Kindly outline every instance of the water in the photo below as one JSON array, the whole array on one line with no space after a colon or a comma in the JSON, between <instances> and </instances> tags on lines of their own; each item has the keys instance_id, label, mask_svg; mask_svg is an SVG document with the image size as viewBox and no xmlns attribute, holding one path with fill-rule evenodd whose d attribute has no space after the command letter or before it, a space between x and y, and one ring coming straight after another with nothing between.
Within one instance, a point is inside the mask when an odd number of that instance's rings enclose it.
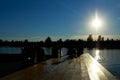
<instances>
[{"instance_id":1,"label":"water","mask_svg":"<svg viewBox=\"0 0 120 80\"><path fill-rule=\"evenodd\" d=\"M52 55L52 48L47 48L43 47L43 48L45 55Z\"/></svg>"},{"instance_id":2,"label":"water","mask_svg":"<svg viewBox=\"0 0 120 80\"><path fill-rule=\"evenodd\" d=\"M91 50L85 49L84 52L86 53L90 53L93 57L94 58L106 68L107 68L108 72L109 71L115 76L119 78L120 78L120 49L109 49L99 50L95 49Z\"/></svg>"},{"instance_id":3,"label":"water","mask_svg":"<svg viewBox=\"0 0 120 80\"><path fill-rule=\"evenodd\" d=\"M106 68L115 76L119 77L120 79L120 49L106 49L102 50L92 49L93 50L84 49L84 52L87 53L91 54L93 57L94 58L99 62ZM6 62L0 61L0 77L13 72L20 69L18 68L21 68L22 64L22 62L20 61L13 61L15 62L11 61L13 62L10 61ZM7 52L8 54L15 53L13 54L17 53L20 53L20 47L19 49L14 47L15 48L8 48L8 46L5 50L5 46L4 48L0 48L0 53L4 53ZM45 53L45 55L51 55L52 53L52 49L50 48L43 48ZM68 50L66 49L68 48L62 48L61 51L61 56L62 56L66 55Z\"/></svg>"},{"instance_id":4,"label":"water","mask_svg":"<svg viewBox=\"0 0 120 80\"><path fill-rule=\"evenodd\" d=\"M22 52L21 48L19 47L0 47L0 54L21 54Z\"/></svg>"},{"instance_id":5,"label":"water","mask_svg":"<svg viewBox=\"0 0 120 80\"><path fill-rule=\"evenodd\" d=\"M61 56L65 56L67 53L68 49L66 48L62 48L61 51Z\"/></svg>"},{"instance_id":6,"label":"water","mask_svg":"<svg viewBox=\"0 0 120 80\"><path fill-rule=\"evenodd\" d=\"M45 55L52 55L52 48L47 48L43 47L43 49L45 53ZM61 48L61 56L62 56L66 55L68 50L66 49L68 48Z\"/></svg>"}]
</instances>

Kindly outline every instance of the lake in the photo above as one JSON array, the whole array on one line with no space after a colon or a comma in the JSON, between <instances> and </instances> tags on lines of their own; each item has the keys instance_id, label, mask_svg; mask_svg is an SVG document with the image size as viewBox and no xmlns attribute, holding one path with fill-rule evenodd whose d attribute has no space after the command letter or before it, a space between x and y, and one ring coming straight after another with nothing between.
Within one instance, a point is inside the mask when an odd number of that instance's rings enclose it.
<instances>
[{"instance_id":1,"label":"lake","mask_svg":"<svg viewBox=\"0 0 120 80\"><path fill-rule=\"evenodd\" d=\"M119 77L120 79L120 50L118 49L105 49L101 50L95 49L90 50L85 48L84 51L86 53L88 53L92 55L93 57L94 58L106 68L115 76ZM14 61L4 62L0 61L0 77L13 72L20 69L22 65L22 62L20 61ZM9 54L12 52L15 54L16 52L19 53L21 52L20 49L16 48L12 48L12 50L11 52L10 48L7 48L8 51L7 52ZM46 55L51 55L51 47L50 49L48 48L44 48L44 51ZM67 50L66 48L62 48L61 55L63 56L67 54ZM6 50L4 47L4 49L2 48L0 52L5 53L5 51L2 50ZM18 50L15 50L16 49Z\"/></svg>"},{"instance_id":2,"label":"lake","mask_svg":"<svg viewBox=\"0 0 120 80\"><path fill-rule=\"evenodd\" d=\"M52 55L52 48L47 48L43 47L42 49L44 50L45 55ZM66 55L68 50L66 49L68 48L61 48L61 56L62 56Z\"/></svg>"},{"instance_id":3,"label":"lake","mask_svg":"<svg viewBox=\"0 0 120 80\"><path fill-rule=\"evenodd\" d=\"M21 48L22 49L21 47L12 47L6 46L4 47L0 47L0 54L21 54L22 52Z\"/></svg>"},{"instance_id":4,"label":"lake","mask_svg":"<svg viewBox=\"0 0 120 80\"><path fill-rule=\"evenodd\" d=\"M84 52L87 53L91 54L93 57L94 58L106 68L109 70L107 71L110 71L113 75L118 77L119 79L120 77L120 49L105 49L101 50L95 49L90 50L88 49L84 49Z\"/></svg>"}]
</instances>

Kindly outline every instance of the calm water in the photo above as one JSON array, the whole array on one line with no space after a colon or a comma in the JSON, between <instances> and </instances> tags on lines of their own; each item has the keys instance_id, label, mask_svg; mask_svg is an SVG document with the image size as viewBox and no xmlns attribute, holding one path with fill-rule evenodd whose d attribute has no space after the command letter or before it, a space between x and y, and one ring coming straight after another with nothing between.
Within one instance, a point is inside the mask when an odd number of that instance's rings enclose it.
<instances>
[{"instance_id":1,"label":"calm water","mask_svg":"<svg viewBox=\"0 0 120 80\"><path fill-rule=\"evenodd\" d=\"M113 50L109 49L100 50L94 49L90 50L86 49L84 49L84 52L87 53L91 54L95 59L99 62L106 68L114 75L120 78L120 50L116 49L111 49ZM19 69L21 67L22 63L20 62L4 62L0 61L0 76L2 76L15 71ZM7 48L7 50L2 48L1 50L0 48L0 52L5 53L3 52L7 52L6 51L9 53L14 52L14 53L18 52L16 53L20 53L20 49L16 48L18 50L15 50L15 48L12 48L12 51L9 49L11 48ZM44 48L44 51L46 55L51 55L52 53L50 52L52 52L51 48ZM62 56L66 55L67 51L67 50L66 48L62 48L61 54ZM11 52L9 52L8 51L9 51Z\"/></svg>"},{"instance_id":2,"label":"calm water","mask_svg":"<svg viewBox=\"0 0 120 80\"><path fill-rule=\"evenodd\" d=\"M17 47L0 47L0 54L21 54L22 52L21 48L22 49L23 48Z\"/></svg>"},{"instance_id":3,"label":"calm water","mask_svg":"<svg viewBox=\"0 0 120 80\"><path fill-rule=\"evenodd\" d=\"M52 55L52 48L47 48L43 47L45 54L46 55ZM61 56L62 56L66 55L68 50L66 49L68 48L61 48Z\"/></svg>"},{"instance_id":4,"label":"calm water","mask_svg":"<svg viewBox=\"0 0 120 80\"><path fill-rule=\"evenodd\" d=\"M99 62L106 68L114 75L120 78L120 50L118 49L111 49L113 50L109 49L99 50L95 49L91 50L85 49L84 50L85 53L89 53Z\"/></svg>"}]
</instances>

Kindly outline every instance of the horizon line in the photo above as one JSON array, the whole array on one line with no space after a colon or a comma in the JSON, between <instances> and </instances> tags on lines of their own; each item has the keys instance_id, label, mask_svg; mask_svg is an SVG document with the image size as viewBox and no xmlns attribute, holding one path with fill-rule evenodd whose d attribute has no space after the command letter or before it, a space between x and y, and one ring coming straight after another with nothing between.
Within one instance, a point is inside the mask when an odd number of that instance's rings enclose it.
<instances>
[{"instance_id":1,"label":"horizon line","mask_svg":"<svg viewBox=\"0 0 120 80\"><path fill-rule=\"evenodd\" d=\"M69 37L70 36L64 37L66 36L39 36L25 37L5 37L2 39L1 37L1 40L5 40L12 41L13 40L18 41L22 41L27 39L29 41L45 41L47 37L50 37L52 41L55 41L61 39L64 41L68 39L75 40L82 39L83 40L87 40L87 39L90 34L88 35L73 35ZM103 35L105 34L101 35L102 38L103 36L105 41L107 38L112 39L116 39L114 40L119 39L120 39L120 35ZM93 38L93 40L97 40L99 35L98 33L98 35L94 34L91 34Z\"/></svg>"}]
</instances>

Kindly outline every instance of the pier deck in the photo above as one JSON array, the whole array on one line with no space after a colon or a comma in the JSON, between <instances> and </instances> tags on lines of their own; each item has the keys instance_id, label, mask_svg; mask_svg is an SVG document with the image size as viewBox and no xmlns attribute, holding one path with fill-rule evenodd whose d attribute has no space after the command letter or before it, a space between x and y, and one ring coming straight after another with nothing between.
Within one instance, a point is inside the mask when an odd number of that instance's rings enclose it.
<instances>
[{"instance_id":1,"label":"pier deck","mask_svg":"<svg viewBox=\"0 0 120 80\"><path fill-rule=\"evenodd\" d=\"M80 56L81 57L70 59L65 59L68 57L63 57L62 59L58 58L54 58L43 62L39 63L27 68L16 72L1 78L0 79L1 80L119 80L115 78L117 77L115 77L100 64L87 53L85 53Z\"/></svg>"}]
</instances>

